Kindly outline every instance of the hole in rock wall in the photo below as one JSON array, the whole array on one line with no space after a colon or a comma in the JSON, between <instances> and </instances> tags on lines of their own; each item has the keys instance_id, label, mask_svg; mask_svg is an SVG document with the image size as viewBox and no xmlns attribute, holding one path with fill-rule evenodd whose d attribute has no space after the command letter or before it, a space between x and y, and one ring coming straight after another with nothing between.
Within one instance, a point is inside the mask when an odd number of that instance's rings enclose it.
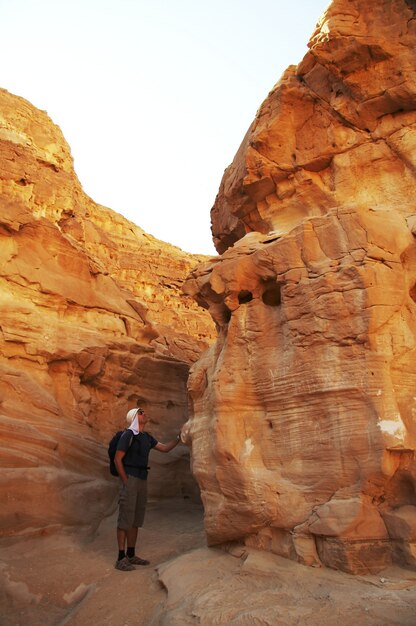
<instances>
[{"instance_id":1,"label":"hole in rock wall","mask_svg":"<svg viewBox=\"0 0 416 626\"><path fill-rule=\"evenodd\" d=\"M407 505L411 505L416 506L416 494L414 481L411 475L405 471L397 471L394 476L386 487L385 497L389 505L395 508Z\"/></svg>"},{"instance_id":2,"label":"hole in rock wall","mask_svg":"<svg viewBox=\"0 0 416 626\"><path fill-rule=\"evenodd\" d=\"M218 303L214 304L211 304L210 309L209 309L212 317L215 321L216 325L220 327L225 326L230 322L231 318L231 312L229 308L223 303Z\"/></svg>"},{"instance_id":3,"label":"hole in rock wall","mask_svg":"<svg viewBox=\"0 0 416 626\"><path fill-rule=\"evenodd\" d=\"M224 305L221 310L220 313L220 322L227 325L231 318L231 312L229 308L228 310L228 307Z\"/></svg>"},{"instance_id":4,"label":"hole in rock wall","mask_svg":"<svg viewBox=\"0 0 416 626\"><path fill-rule=\"evenodd\" d=\"M262 295L263 303L269 306L279 306L281 303L281 285L275 283L272 285L267 286L265 290Z\"/></svg>"},{"instance_id":5,"label":"hole in rock wall","mask_svg":"<svg viewBox=\"0 0 416 626\"><path fill-rule=\"evenodd\" d=\"M209 304L207 300L200 295L199 294L195 296L195 299L198 305L203 308L209 310Z\"/></svg>"},{"instance_id":6,"label":"hole in rock wall","mask_svg":"<svg viewBox=\"0 0 416 626\"><path fill-rule=\"evenodd\" d=\"M415 303L416 301L416 283L410 290L410 296Z\"/></svg>"},{"instance_id":7,"label":"hole in rock wall","mask_svg":"<svg viewBox=\"0 0 416 626\"><path fill-rule=\"evenodd\" d=\"M249 302L253 299L253 296L251 292L246 290L243 290L239 292L238 298L239 304L245 304Z\"/></svg>"},{"instance_id":8,"label":"hole in rock wall","mask_svg":"<svg viewBox=\"0 0 416 626\"><path fill-rule=\"evenodd\" d=\"M230 321L231 317L231 311L226 307L224 310L223 314L223 318L226 324L227 323Z\"/></svg>"}]
</instances>

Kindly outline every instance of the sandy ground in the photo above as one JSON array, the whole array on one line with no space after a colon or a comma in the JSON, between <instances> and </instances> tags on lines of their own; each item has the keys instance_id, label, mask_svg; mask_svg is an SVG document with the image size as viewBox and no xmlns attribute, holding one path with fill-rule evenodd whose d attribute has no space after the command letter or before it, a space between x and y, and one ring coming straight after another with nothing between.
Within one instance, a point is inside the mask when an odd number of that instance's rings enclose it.
<instances>
[{"instance_id":1,"label":"sandy ground","mask_svg":"<svg viewBox=\"0 0 416 626\"><path fill-rule=\"evenodd\" d=\"M151 560L151 564L131 572L119 572L113 568L116 556L115 515L104 521L95 535L87 539L71 535L40 537L25 540L13 545L0 545L0 626L183 626L199 624L203 626L388 626L416 626L416 572L392 567L376 575L356 577L323 568L313 569L286 560L274 555L251 550L234 550L232 554L222 550L205 548L202 507L187 500L166 500L149 503L145 525L140 534L138 554Z\"/></svg>"},{"instance_id":2,"label":"sandy ground","mask_svg":"<svg viewBox=\"0 0 416 626\"><path fill-rule=\"evenodd\" d=\"M72 535L43 537L26 540L10 546L0 546L0 626L86 626L92 624L99 626L148 626L152 616L166 598L166 592L159 582L155 567L161 563L195 548L205 545L202 517L202 507L187 500L167 500L162 502L149 502L147 510L145 524L140 532L137 553L151 561L150 567L139 567L133 572L121 572L113 568L117 553L115 532L116 514L105 520L94 537L87 539Z\"/></svg>"}]
</instances>

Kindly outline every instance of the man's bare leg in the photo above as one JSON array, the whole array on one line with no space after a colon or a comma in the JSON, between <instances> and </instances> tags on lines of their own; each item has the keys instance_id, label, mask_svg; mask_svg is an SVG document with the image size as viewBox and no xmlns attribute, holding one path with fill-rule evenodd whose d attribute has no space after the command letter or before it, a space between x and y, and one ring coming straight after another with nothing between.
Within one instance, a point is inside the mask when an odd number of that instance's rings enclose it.
<instances>
[{"instance_id":1,"label":"man's bare leg","mask_svg":"<svg viewBox=\"0 0 416 626\"><path fill-rule=\"evenodd\" d=\"M117 539L119 551L124 551L126 543L127 533L124 529L117 528Z\"/></svg>"},{"instance_id":2,"label":"man's bare leg","mask_svg":"<svg viewBox=\"0 0 416 626\"><path fill-rule=\"evenodd\" d=\"M118 557L114 568L124 571L130 571L135 569L133 565L129 561L126 557L125 547L128 533L129 532L117 527L117 539L119 551Z\"/></svg>"},{"instance_id":3,"label":"man's bare leg","mask_svg":"<svg viewBox=\"0 0 416 626\"><path fill-rule=\"evenodd\" d=\"M127 548L131 548L134 550L136 546L137 539L138 533L138 529L137 527L133 527L129 529L128 530L126 534L127 536Z\"/></svg>"},{"instance_id":4,"label":"man's bare leg","mask_svg":"<svg viewBox=\"0 0 416 626\"><path fill-rule=\"evenodd\" d=\"M140 557L135 554L135 549L137 540L138 532L138 527L133 527L127 531L127 556L130 562L131 563L137 565L148 565L149 561Z\"/></svg>"}]
</instances>

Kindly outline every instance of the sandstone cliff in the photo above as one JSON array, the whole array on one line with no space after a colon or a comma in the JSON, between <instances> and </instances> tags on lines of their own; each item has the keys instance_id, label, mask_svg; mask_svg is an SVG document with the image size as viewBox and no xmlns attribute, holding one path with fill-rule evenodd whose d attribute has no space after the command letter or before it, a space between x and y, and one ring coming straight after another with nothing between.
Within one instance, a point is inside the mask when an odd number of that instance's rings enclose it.
<instances>
[{"instance_id":1,"label":"sandstone cliff","mask_svg":"<svg viewBox=\"0 0 416 626\"><path fill-rule=\"evenodd\" d=\"M309 51L297 67L290 67L265 100L224 177L212 213L214 238L221 257L196 268L184 289L210 311L219 328L219 339L192 368L189 384L194 415L186 427L188 442L192 444L193 467L202 492L209 544L238 541L313 565L324 564L351 572L376 571L392 559L416 567L416 217L414 200L416 193L416 3L403 0L335 0L321 19L309 43Z\"/></svg>"},{"instance_id":2,"label":"sandstone cliff","mask_svg":"<svg viewBox=\"0 0 416 626\"><path fill-rule=\"evenodd\" d=\"M210 315L181 293L181 284L190 270L207 257L189 254L157 240L112 210L97 205L85 195L75 174L68 145L59 130L46 115L22 99L0 89L0 416L2 473L0 479L1 508L0 525L2 533L11 535L70 526L93 528L113 506L116 481L108 475L105 444L113 431L123 426L126 411L138 402L152 415L151 431L164 442L169 439L186 419L188 411L186 386L189 366L212 341L215 331ZM196 495L198 490L189 472L188 453L183 445L167 458L154 452L151 495Z\"/></svg>"}]
</instances>

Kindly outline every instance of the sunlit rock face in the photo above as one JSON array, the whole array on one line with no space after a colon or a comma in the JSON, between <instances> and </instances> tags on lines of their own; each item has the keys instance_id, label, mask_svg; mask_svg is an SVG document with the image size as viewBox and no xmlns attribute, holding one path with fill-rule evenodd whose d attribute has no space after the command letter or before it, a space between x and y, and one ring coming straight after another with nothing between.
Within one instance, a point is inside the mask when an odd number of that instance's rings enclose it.
<instances>
[{"instance_id":1,"label":"sunlit rock face","mask_svg":"<svg viewBox=\"0 0 416 626\"><path fill-rule=\"evenodd\" d=\"M45 114L23 100L0 89L0 451L1 459L0 494L1 500L0 533L9 536L71 527L93 529L113 507L117 481L109 475L106 447L112 433L125 426L124 418L127 410L139 403L152 418L148 429L163 442L173 437L188 416L187 383L189 366L211 342L216 330L208 313L199 309L192 298L181 295L181 283L192 268L207 257L194 256L157 240L111 210L97 205L84 194L73 170L69 148L60 131ZM180 495L197 496L198 489L189 471L189 456L184 445L169 455L169 462L158 453L153 453L149 495L165 496Z\"/></svg>"},{"instance_id":2,"label":"sunlit rock face","mask_svg":"<svg viewBox=\"0 0 416 626\"><path fill-rule=\"evenodd\" d=\"M416 79L414 66L415 24L415 2L402 0L336 0L321 18L309 44L310 50L299 65L290 67L261 106L233 162L225 172L212 214L214 238L220 253L251 230L266 233L271 230L287 232L307 217L325 214L330 208L353 202L357 207L394 208L401 212L412 211L414 186L414 140Z\"/></svg>"},{"instance_id":3,"label":"sunlit rock face","mask_svg":"<svg viewBox=\"0 0 416 626\"><path fill-rule=\"evenodd\" d=\"M392 561L416 567L416 237L415 195L416 91L414 61L416 16L414 2L337 1L331 5L310 42L310 51L297 68L290 68L263 104L231 166L226 170L213 213L214 234L221 257L196 269L185 285L186 292L210 311L219 328L219 339L192 369L189 383L194 417L186 424L186 438L192 445L193 469L202 491L209 544L238 541L313 565L322 564L354 573L378 570Z\"/></svg>"}]
</instances>

